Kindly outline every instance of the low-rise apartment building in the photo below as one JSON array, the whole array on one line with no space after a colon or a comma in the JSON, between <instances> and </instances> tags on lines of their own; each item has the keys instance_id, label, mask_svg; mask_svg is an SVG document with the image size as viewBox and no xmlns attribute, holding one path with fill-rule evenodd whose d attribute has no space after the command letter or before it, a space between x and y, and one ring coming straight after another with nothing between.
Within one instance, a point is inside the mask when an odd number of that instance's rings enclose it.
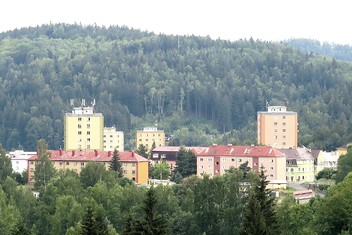
<instances>
[{"instance_id":1,"label":"low-rise apartment building","mask_svg":"<svg viewBox=\"0 0 352 235\"><path fill-rule=\"evenodd\" d=\"M35 154L37 153L35 152L26 152L22 150L17 150L9 152L8 156L11 158L11 162L13 171L17 173L21 173L27 170L28 164L28 159Z\"/></svg>"},{"instance_id":2,"label":"low-rise apartment building","mask_svg":"<svg viewBox=\"0 0 352 235\"><path fill-rule=\"evenodd\" d=\"M233 145L221 146L214 145L204 149L196 154L197 158L197 175L201 177L208 174L211 177L221 175L223 174L232 167L238 168L244 163L248 162L248 166L253 170L258 172L263 168L269 182L268 187L273 188L285 188L287 183L285 174L286 164L286 155L273 147L265 146L231 146Z\"/></svg>"},{"instance_id":3,"label":"low-rise apartment building","mask_svg":"<svg viewBox=\"0 0 352 235\"><path fill-rule=\"evenodd\" d=\"M104 136L103 134L104 151L114 151L116 148L119 152L123 152L124 150L124 133L121 131L117 131L115 126L112 127L104 127L104 132L103 130Z\"/></svg>"},{"instance_id":4,"label":"low-rise apartment building","mask_svg":"<svg viewBox=\"0 0 352 235\"><path fill-rule=\"evenodd\" d=\"M60 170L73 170L79 174L86 164L91 161L98 162L104 165L106 169L108 169L113 155L113 151L84 151L80 150L76 151L74 150L70 151L56 150L49 150L50 158L49 158L53 163L55 169L59 171ZM132 151L130 152L119 152L120 160L122 164L123 176L139 184L146 184L148 181L148 171L149 165L148 160ZM37 153L28 159L28 183L33 185L34 181L35 166L37 159Z\"/></svg>"},{"instance_id":5,"label":"low-rise apartment building","mask_svg":"<svg viewBox=\"0 0 352 235\"><path fill-rule=\"evenodd\" d=\"M313 182L315 179L315 159L311 152L311 150L304 147L299 147L301 148L281 149L279 150L286 154L286 178L288 182Z\"/></svg>"},{"instance_id":6,"label":"low-rise apartment building","mask_svg":"<svg viewBox=\"0 0 352 235\"><path fill-rule=\"evenodd\" d=\"M136 148L137 150L140 145L144 145L149 151L153 146L154 145L155 147L164 146L165 146L165 134L164 130L158 130L158 128L156 127L146 127L142 129L144 130L137 130L136 135Z\"/></svg>"}]
</instances>

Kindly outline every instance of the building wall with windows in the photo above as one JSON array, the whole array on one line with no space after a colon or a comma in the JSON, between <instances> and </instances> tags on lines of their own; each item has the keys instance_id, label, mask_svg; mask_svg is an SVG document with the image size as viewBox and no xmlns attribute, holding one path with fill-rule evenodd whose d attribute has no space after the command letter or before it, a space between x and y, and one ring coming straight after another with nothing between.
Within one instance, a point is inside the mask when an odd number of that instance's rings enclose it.
<instances>
[{"instance_id":1,"label":"building wall with windows","mask_svg":"<svg viewBox=\"0 0 352 235\"><path fill-rule=\"evenodd\" d=\"M143 145L147 147L149 151L152 148L153 144L154 143L155 143L155 147L164 146L165 146L165 134L163 130L159 130L155 127L146 127L142 130L137 130L136 135L136 148L137 148L141 145Z\"/></svg>"},{"instance_id":2,"label":"building wall with windows","mask_svg":"<svg viewBox=\"0 0 352 235\"><path fill-rule=\"evenodd\" d=\"M49 150L50 159L53 163L54 168L59 171L72 170L79 174L89 161L93 161L98 162L104 165L108 171L110 164L113 153L112 151L96 151L98 150L91 151L71 150L73 151L53 150ZM149 168L148 160L137 154L133 152L119 152L120 160L122 164L123 176L139 184L144 184L148 182L148 166ZM28 184L34 184L34 178L35 166L37 158L37 154L28 159Z\"/></svg>"},{"instance_id":3,"label":"building wall with windows","mask_svg":"<svg viewBox=\"0 0 352 235\"><path fill-rule=\"evenodd\" d=\"M103 138L104 118L102 113L94 113L93 107L87 107L83 106L81 107L74 107L72 113L66 113L64 117L64 146L65 150L98 150L103 151L104 147L103 142Z\"/></svg>"},{"instance_id":4,"label":"building wall with windows","mask_svg":"<svg viewBox=\"0 0 352 235\"><path fill-rule=\"evenodd\" d=\"M36 152L26 152L22 150L17 150L9 152L8 156L11 158L11 162L13 171L17 173L21 173L27 170L28 164L28 159L32 156L36 154Z\"/></svg>"},{"instance_id":5,"label":"building wall with windows","mask_svg":"<svg viewBox=\"0 0 352 235\"><path fill-rule=\"evenodd\" d=\"M123 152L124 150L124 133L121 131L117 131L115 127L104 127L103 144L104 142L104 151L114 151L116 147L116 149L120 152Z\"/></svg>"},{"instance_id":6,"label":"building wall with windows","mask_svg":"<svg viewBox=\"0 0 352 235\"><path fill-rule=\"evenodd\" d=\"M287 111L285 106L268 106L268 111L264 112L257 112L257 137L259 145L265 145L280 149L285 148L293 148L297 147L298 135L298 117L296 112Z\"/></svg>"},{"instance_id":7,"label":"building wall with windows","mask_svg":"<svg viewBox=\"0 0 352 235\"><path fill-rule=\"evenodd\" d=\"M285 188L287 183L285 174L286 164L286 155L277 150L268 146L234 146L230 145L226 146L219 146L215 145L204 149L203 151L196 153L197 159L197 175L201 177L206 174L212 177L224 174L228 170L232 167L237 168L242 164L248 162L248 166L252 170L259 172L263 168L267 176L267 180L269 180L269 187L274 188Z\"/></svg>"}]
</instances>

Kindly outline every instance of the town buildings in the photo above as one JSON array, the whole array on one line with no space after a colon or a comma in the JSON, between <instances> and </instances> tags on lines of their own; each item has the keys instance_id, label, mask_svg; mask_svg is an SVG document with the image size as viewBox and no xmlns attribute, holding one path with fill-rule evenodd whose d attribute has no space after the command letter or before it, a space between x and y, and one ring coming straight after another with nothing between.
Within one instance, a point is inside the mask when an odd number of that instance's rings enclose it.
<instances>
[{"instance_id":1,"label":"town buildings","mask_svg":"<svg viewBox=\"0 0 352 235\"><path fill-rule=\"evenodd\" d=\"M296 112L288 111L286 110L286 106L268 106L267 111L262 111L257 113L257 137L259 145L265 145L280 149L285 148L293 148L297 147L298 135L298 118Z\"/></svg>"},{"instance_id":2,"label":"town buildings","mask_svg":"<svg viewBox=\"0 0 352 235\"><path fill-rule=\"evenodd\" d=\"M286 188L286 184L287 184L285 171L286 167L286 155L274 148L269 146L234 146L230 145L224 146L213 145L205 148L196 154L197 160L197 175L201 177L206 174L212 177L224 174L228 170L232 167L239 168L241 164L248 162L248 167L255 171L265 170L265 173L269 182L268 187L275 188Z\"/></svg>"},{"instance_id":3,"label":"town buildings","mask_svg":"<svg viewBox=\"0 0 352 235\"><path fill-rule=\"evenodd\" d=\"M112 127L104 127L103 144L104 142L104 151L114 151L116 148L119 152L123 152L124 150L124 133L121 131L117 131L115 126Z\"/></svg>"},{"instance_id":4,"label":"town buildings","mask_svg":"<svg viewBox=\"0 0 352 235\"><path fill-rule=\"evenodd\" d=\"M49 150L50 158L49 158L53 163L55 169L59 171L60 170L73 170L79 174L86 164L91 161L98 162L104 165L106 169L108 169L113 155L113 151L99 151L95 150L93 151L73 150L69 151L57 150ZM130 152L119 152L120 160L122 164L123 176L133 181L138 184L146 184L148 181L148 171L149 165L148 160L137 154L132 151ZM37 153L28 159L28 183L33 185L34 181L35 164L38 157Z\"/></svg>"},{"instance_id":5,"label":"town buildings","mask_svg":"<svg viewBox=\"0 0 352 235\"><path fill-rule=\"evenodd\" d=\"M64 146L65 150L96 150L103 151L104 147L103 142L103 136L104 118L102 113L94 113L94 109L95 101L92 102L91 106L85 106L85 100L83 99L80 107L73 107L73 102L70 103L73 109L71 113L66 113L64 117Z\"/></svg>"},{"instance_id":6,"label":"town buildings","mask_svg":"<svg viewBox=\"0 0 352 235\"><path fill-rule=\"evenodd\" d=\"M136 147L137 149L140 145L144 145L149 151L154 145L154 147L165 146L165 134L163 130L158 130L158 128L156 127L146 127L142 129L144 130L137 130L136 135Z\"/></svg>"}]
</instances>

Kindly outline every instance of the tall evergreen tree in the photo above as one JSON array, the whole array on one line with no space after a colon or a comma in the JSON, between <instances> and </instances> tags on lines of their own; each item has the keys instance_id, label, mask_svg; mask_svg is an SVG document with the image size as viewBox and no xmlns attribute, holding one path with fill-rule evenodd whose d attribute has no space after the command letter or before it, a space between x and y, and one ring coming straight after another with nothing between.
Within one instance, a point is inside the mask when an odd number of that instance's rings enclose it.
<instances>
[{"instance_id":1,"label":"tall evergreen tree","mask_svg":"<svg viewBox=\"0 0 352 235\"><path fill-rule=\"evenodd\" d=\"M141 144L136 151L136 153L145 158L149 159L148 155L149 156L148 150L146 146Z\"/></svg>"},{"instance_id":2,"label":"tall evergreen tree","mask_svg":"<svg viewBox=\"0 0 352 235\"><path fill-rule=\"evenodd\" d=\"M259 175L260 179L258 183L249 193L249 199L243 216L243 220L242 227L240 233L243 234L274 234L277 229L277 223L275 211L275 198L271 195L271 190L267 189L268 182L264 173L262 169Z\"/></svg>"},{"instance_id":3,"label":"tall evergreen tree","mask_svg":"<svg viewBox=\"0 0 352 235\"><path fill-rule=\"evenodd\" d=\"M121 165L119 153L117 149L115 149L113 155L113 156L110 163L109 170L116 172L117 177L119 178L123 177L123 170Z\"/></svg>"},{"instance_id":4,"label":"tall evergreen tree","mask_svg":"<svg viewBox=\"0 0 352 235\"><path fill-rule=\"evenodd\" d=\"M0 145L0 183L4 181L6 178L12 174L12 167L11 160L10 158L6 156L6 152L3 148L1 144Z\"/></svg>"},{"instance_id":5,"label":"tall evergreen tree","mask_svg":"<svg viewBox=\"0 0 352 235\"><path fill-rule=\"evenodd\" d=\"M103 215L101 211L97 211L93 210L92 206L88 205L85 216L81 223L81 234L84 235L108 235L108 224Z\"/></svg>"},{"instance_id":6,"label":"tall evergreen tree","mask_svg":"<svg viewBox=\"0 0 352 235\"><path fill-rule=\"evenodd\" d=\"M47 151L48 146L47 145L44 139L40 139L37 145L38 153L35 168L34 179L35 177L35 188L40 189L45 189L47 185L50 180L55 174L56 172L52 162L50 160L50 155Z\"/></svg>"},{"instance_id":7,"label":"tall evergreen tree","mask_svg":"<svg viewBox=\"0 0 352 235\"><path fill-rule=\"evenodd\" d=\"M135 222L135 225L132 233L130 234L141 235L162 235L169 234L169 230L168 221L164 216L158 215L157 215L155 211L157 200L155 194L155 190L152 186L147 192L146 198L144 202L144 210L145 214L144 218ZM131 220L126 222L131 223ZM128 228L128 226L124 227Z\"/></svg>"},{"instance_id":8,"label":"tall evergreen tree","mask_svg":"<svg viewBox=\"0 0 352 235\"><path fill-rule=\"evenodd\" d=\"M175 173L178 172L180 173L183 178L196 174L197 168L196 164L197 164L196 156L194 154L191 150L187 150L183 147L182 146L179 150L179 151L177 154L176 163L176 167L174 171Z\"/></svg>"}]
</instances>

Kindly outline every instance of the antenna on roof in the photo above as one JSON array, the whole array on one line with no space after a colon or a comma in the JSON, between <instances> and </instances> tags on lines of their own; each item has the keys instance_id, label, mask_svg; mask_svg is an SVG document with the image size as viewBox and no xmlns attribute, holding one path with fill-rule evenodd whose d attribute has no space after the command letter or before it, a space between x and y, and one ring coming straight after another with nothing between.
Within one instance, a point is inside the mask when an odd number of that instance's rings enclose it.
<instances>
[{"instance_id":1,"label":"antenna on roof","mask_svg":"<svg viewBox=\"0 0 352 235\"><path fill-rule=\"evenodd\" d=\"M84 107L85 107L85 99L82 99L81 106Z\"/></svg>"},{"instance_id":2,"label":"antenna on roof","mask_svg":"<svg viewBox=\"0 0 352 235\"><path fill-rule=\"evenodd\" d=\"M94 107L96 103L95 99L93 99L91 103L92 106Z\"/></svg>"},{"instance_id":3,"label":"antenna on roof","mask_svg":"<svg viewBox=\"0 0 352 235\"><path fill-rule=\"evenodd\" d=\"M266 108L270 107L269 106L269 103L266 99Z\"/></svg>"},{"instance_id":4,"label":"antenna on roof","mask_svg":"<svg viewBox=\"0 0 352 235\"><path fill-rule=\"evenodd\" d=\"M73 107L74 105L74 99L70 99L70 106Z\"/></svg>"}]
</instances>

